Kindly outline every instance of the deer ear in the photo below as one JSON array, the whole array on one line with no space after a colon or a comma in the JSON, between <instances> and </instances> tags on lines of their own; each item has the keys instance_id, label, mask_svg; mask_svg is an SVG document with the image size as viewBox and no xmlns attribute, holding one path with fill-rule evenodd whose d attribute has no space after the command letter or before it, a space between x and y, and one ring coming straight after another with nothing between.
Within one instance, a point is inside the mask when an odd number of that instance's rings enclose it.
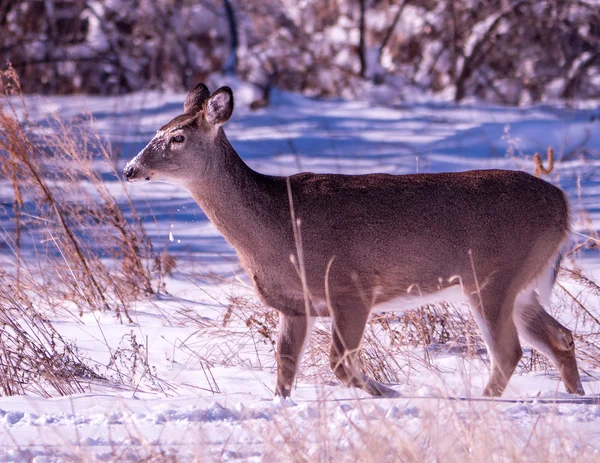
<instances>
[{"instance_id":1,"label":"deer ear","mask_svg":"<svg viewBox=\"0 0 600 463\"><path fill-rule=\"evenodd\" d=\"M213 125L222 125L229 119L232 114L234 105L232 90L229 87L225 86L218 89L208 100L205 111L206 111L206 120Z\"/></svg>"},{"instance_id":2,"label":"deer ear","mask_svg":"<svg viewBox=\"0 0 600 463\"><path fill-rule=\"evenodd\" d=\"M206 85L202 83L199 83L192 89L186 98L184 104L184 113L196 114L201 110L204 103L210 97L210 93Z\"/></svg>"}]
</instances>

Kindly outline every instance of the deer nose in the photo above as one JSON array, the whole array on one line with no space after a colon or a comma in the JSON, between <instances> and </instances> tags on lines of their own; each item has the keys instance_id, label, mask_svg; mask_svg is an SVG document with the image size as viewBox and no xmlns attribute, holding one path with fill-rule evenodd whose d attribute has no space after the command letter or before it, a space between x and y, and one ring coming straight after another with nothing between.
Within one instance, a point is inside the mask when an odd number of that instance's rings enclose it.
<instances>
[{"instance_id":1,"label":"deer nose","mask_svg":"<svg viewBox=\"0 0 600 463\"><path fill-rule=\"evenodd\" d=\"M124 178L128 180L132 178L134 174L134 166L126 165L122 173Z\"/></svg>"}]
</instances>

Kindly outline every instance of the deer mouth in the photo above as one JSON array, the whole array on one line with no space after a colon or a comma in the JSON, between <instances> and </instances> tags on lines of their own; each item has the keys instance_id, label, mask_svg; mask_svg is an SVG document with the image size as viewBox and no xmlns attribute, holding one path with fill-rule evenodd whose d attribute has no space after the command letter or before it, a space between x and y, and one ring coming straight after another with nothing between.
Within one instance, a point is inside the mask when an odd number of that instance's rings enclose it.
<instances>
[{"instance_id":1,"label":"deer mouth","mask_svg":"<svg viewBox=\"0 0 600 463\"><path fill-rule=\"evenodd\" d=\"M147 177L134 177L126 178L127 183L133 183L148 182L151 180L150 176L145 176Z\"/></svg>"},{"instance_id":2,"label":"deer mouth","mask_svg":"<svg viewBox=\"0 0 600 463\"><path fill-rule=\"evenodd\" d=\"M141 181L145 180L146 181L150 181L151 177L147 174L144 176L142 176L144 173L140 171L146 169L139 169L137 165L135 164L128 163L125 167L122 172L123 177L128 183L132 183Z\"/></svg>"}]
</instances>

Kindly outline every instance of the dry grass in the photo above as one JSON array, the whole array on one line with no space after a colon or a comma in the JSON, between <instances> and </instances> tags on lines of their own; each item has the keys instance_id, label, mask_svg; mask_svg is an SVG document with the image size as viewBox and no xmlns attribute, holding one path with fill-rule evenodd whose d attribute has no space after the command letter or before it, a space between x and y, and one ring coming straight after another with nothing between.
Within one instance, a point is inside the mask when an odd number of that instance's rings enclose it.
<instances>
[{"instance_id":1,"label":"dry grass","mask_svg":"<svg viewBox=\"0 0 600 463\"><path fill-rule=\"evenodd\" d=\"M264 458L273 461L290 461L313 462L331 461L434 462L528 462L591 461L597 458L599 451L595 442L587 440L585 436L569 430L569 425L564 423L557 409L530 409L522 419L514 420L510 418L514 411L509 407L492 404L477 405L435 400L408 402L397 405L349 401L343 404L314 403L314 408L322 414L306 425L291 414L282 413L273 423L260 427L266 448Z\"/></svg>"},{"instance_id":2,"label":"dry grass","mask_svg":"<svg viewBox=\"0 0 600 463\"><path fill-rule=\"evenodd\" d=\"M477 405L436 400L399 403L395 405L381 401L349 401L338 403L316 401L307 406L280 409L270 417L231 422L219 428L219 439L210 438L216 430L199 426L194 431L182 428L198 446L162 445L147 441L132 430L127 438L108 443L108 449L101 452L101 461L183 462L188 461L282 461L314 463L319 462L476 462L583 462L596 461L600 452L596 441L587 434L573 431L562 415L564 409L519 406L524 416L516 420L512 417L517 412L514 408L492 404ZM100 449L66 443L53 455L69 461L97 461ZM25 449L20 452L21 459L34 457L37 452Z\"/></svg>"},{"instance_id":3,"label":"dry grass","mask_svg":"<svg viewBox=\"0 0 600 463\"><path fill-rule=\"evenodd\" d=\"M62 339L43 315L49 311L68 317L79 316L89 310L111 311L123 323L131 322L129 311L134 300L154 293L163 286L161 263L130 200L122 210L114 195L129 198L111 161L112 156L109 148L92 129L89 118L63 120L53 115L40 122L31 122L15 71L10 68L0 74L0 178L4 178L3 187L12 187L12 208L0 210L9 218L0 232L7 258L0 262L1 291L0 298L0 339L3 394L8 395L32 392L46 396L82 392L84 380L101 378L96 372L84 366L74 347ZM140 367L149 370L149 366L138 360L136 350L106 347L113 354L105 372L119 383L131 382L140 375ZM129 365L117 365L124 357L130 360ZM148 380L152 374L143 374Z\"/></svg>"},{"instance_id":4,"label":"dry grass","mask_svg":"<svg viewBox=\"0 0 600 463\"><path fill-rule=\"evenodd\" d=\"M161 282L160 259L156 255L131 202L127 205L132 219L128 221L102 175L112 177L113 183L126 194L110 161L111 155L108 147L90 128L89 120L77 119L66 121L52 115L39 124L30 121L16 74L10 68L3 73L0 97L0 175L9 180L13 190L12 210L4 211L12 217L11 228L0 231L15 257L7 270L16 276L18 290L32 292L55 307L65 300L73 302L81 314L85 308L100 310L113 310L117 316L129 319L128 310L130 302L142 295L152 294L158 288L153 279Z\"/></svg>"},{"instance_id":5,"label":"dry grass","mask_svg":"<svg viewBox=\"0 0 600 463\"><path fill-rule=\"evenodd\" d=\"M38 311L23 292L17 293L15 289L17 282L0 268L0 371L0 384L2 395L15 395L31 393L46 397L57 395L67 395L84 392L87 381L99 378L97 374L87 366L79 354L76 346L63 339L45 316Z\"/></svg>"}]
</instances>

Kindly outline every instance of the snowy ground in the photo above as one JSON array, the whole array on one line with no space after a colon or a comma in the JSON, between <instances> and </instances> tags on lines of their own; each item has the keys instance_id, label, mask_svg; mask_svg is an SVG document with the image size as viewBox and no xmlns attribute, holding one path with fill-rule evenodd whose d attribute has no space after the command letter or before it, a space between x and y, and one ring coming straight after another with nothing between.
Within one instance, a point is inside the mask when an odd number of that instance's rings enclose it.
<instances>
[{"instance_id":1,"label":"snowy ground","mask_svg":"<svg viewBox=\"0 0 600 463\"><path fill-rule=\"evenodd\" d=\"M231 302L256 303L234 253L186 192L170 185L138 184L127 187L158 250L166 248L177 260L177 268L167 279L167 294L136 303L132 325L120 325L111 313L86 313L80 318L65 313L52 315L55 326L92 362L105 365L114 349L131 349L132 337L144 348L151 370L137 374L137 384L90 383L86 394L48 399L21 396L0 398L0 461L125 460L229 460L466 460L542 460L600 458L600 405L543 402L455 402L443 398L449 396L479 396L489 373L484 358L444 352L432 354L434 367L425 367L422 350L407 348L405 357L396 359L405 380L394 386L406 397L401 399L371 399L361 392L342 388L331 375L317 376L312 368L304 369L293 392L293 403L273 401L274 365L272 345L255 330L248 330L234 303L232 321L224 328L222 319ZM589 218L586 230L581 221L575 230L586 234L600 228L600 157L592 155L600 148L600 108L578 110L556 107L512 108L418 103L392 108L362 102L314 101L290 94L276 94L271 108L251 113L243 103L251 97L241 88L235 113L225 129L234 147L253 169L282 176L303 170L348 173L385 172L397 174L487 168L533 169L531 154L553 145L559 158L564 156L551 180L568 191L576 217L584 210ZM92 111L97 129L121 150L120 166L140 150L160 126L179 113L185 96L147 93L114 98L28 98L34 120L53 110L63 117ZM510 383L504 398L569 398L555 372L519 370ZM600 281L600 264L596 250L580 255L577 263L594 281ZM599 297L572 283L565 283L587 308L600 314ZM588 396L600 395L600 370L585 364L584 383ZM586 332L598 328L577 319L563 320L572 329ZM310 365L325 365L325 358L305 358Z\"/></svg>"}]
</instances>

